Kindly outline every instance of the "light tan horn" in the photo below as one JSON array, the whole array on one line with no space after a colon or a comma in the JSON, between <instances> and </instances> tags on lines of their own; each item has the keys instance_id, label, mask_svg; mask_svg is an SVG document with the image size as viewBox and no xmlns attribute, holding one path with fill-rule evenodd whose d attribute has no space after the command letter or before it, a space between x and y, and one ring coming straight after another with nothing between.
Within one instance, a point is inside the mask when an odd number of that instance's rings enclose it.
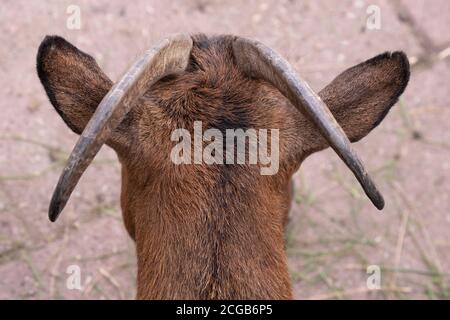
<instances>
[{"instance_id":1,"label":"light tan horn","mask_svg":"<svg viewBox=\"0 0 450 320\"><path fill-rule=\"evenodd\" d=\"M236 62L243 71L250 76L263 79L269 82L277 88L297 109L308 117L313 122L330 145L354 174L367 195L375 206L380 210L384 207L384 199L365 169L361 161L353 149L349 140L345 133L328 108L318 95L309 87L307 83L296 75L290 64L274 51L261 43L253 40L237 37L233 44L233 49Z\"/></svg>"},{"instance_id":2,"label":"light tan horn","mask_svg":"<svg viewBox=\"0 0 450 320\"><path fill-rule=\"evenodd\" d=\"M192 38L187 35L176 35L162 41L159 45L150 49L139 59L135 62L123 76L111 89L101 102L79 138L60 177L52 197L49 209L49 218L52 222L56 220L66 204L81 176L112 132L121 122L129 111L133 108L140 97L156 82L167 75L182 72L187 67L192 47Z\"/></svg>"}]
</instances>

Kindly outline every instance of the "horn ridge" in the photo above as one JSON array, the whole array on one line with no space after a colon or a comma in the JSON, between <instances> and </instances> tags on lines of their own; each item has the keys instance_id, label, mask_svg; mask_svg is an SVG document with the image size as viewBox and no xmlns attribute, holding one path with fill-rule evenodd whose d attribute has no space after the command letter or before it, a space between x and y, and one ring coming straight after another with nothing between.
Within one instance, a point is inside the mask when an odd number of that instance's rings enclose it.
<instances>
[{"instance_id":1,"label":"horn ridge","mask_svg":"<svg viewBox=\"0 0 450 320\"><path fill-rule=\"evenodd\" d=\"M117 127L139 99L149 88L153 84L167 75L181 72L185 70L188 64L193 42L191 36L181 34L165 39L156 46L146 51L125 73L122 77L110 90L100 103L81 135L70 155L65 167L62 172L52 197L49 208L49 220L54 222L62 211L81 176L112 132Z\"/></svg>"},{"instance_id":2,"label":"horn ridge","mask_svg":"<svg viewBox=\"0 0 450 320\"><path fill-rule=\"evenodd\" d=\"M297 76L289 63L273 50L261 43L257 41L239 37L236 37L233 43L233 52L237 65L248 75L254 77L261 78L269 82L277 88L299 111L307 116L315 125L326 140L353 173L361 185L366 194L378 210L382 210L384 206L384 199L365 169L363 164L354 150L347 136L329 109L321 99L310 87L304 80Z\"/></svg>"}]
</instances>

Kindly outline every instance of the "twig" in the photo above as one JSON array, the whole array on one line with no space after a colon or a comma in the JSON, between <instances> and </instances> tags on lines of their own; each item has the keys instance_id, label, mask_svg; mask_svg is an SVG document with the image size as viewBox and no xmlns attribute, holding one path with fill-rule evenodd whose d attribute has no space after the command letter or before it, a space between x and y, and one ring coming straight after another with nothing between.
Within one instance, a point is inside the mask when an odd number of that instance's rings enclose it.
<instances>
[{"instance_id":1,"label":"twig","mask_svg":"<svg viewBox=\"0 0 450 320\"><path fill-rule=\"evenodd\" d=\"M49 286L50 288L49 297L54 299L54 295L56 290L56 278L58 275L57 269L58 270L61 264L62 260L62 253L66 247L68 242L69 236L68 230L68 226L67 224L64 228L62 244L60 248L57 253L55 261L52 268L50 272L50 282Z\"/></svg>"},{"instance_id":2,"label":"twig","mask_svg":"<svg viewBox=\"0 0 450 320\"><path fill-rule=\"evenodd\" d=\"M407 208L408 209L404 210L403 209L402 220L399 230L396 248L394 262L394 270L398 269L401 261L402 251L403 251L404 241L407 230L408 221L409 221L410 210ZM398 273L394 272L391 279L391 287L396 287L396 282L397 274ZM397 192L401 192L400 188L396 182L393 182L392 184L394 188Z\"/></svg>"},{"instance_id":3,"label":"twig","mask_svg":"<svg viewBox=\"0 0 450 320\"><path fill-rule=\"evenodd\" d=\"M431 271L406 268L381 267L381 271L384 272L408 273L413 274L427 276L450 277L450 273L442 273ZM358 265L349 265L344 268L351 270L358 270L365 271L366 267Z\"/></svg>"},{"instance_id":4,"label":"twig","mask_svg":"<svg viewBox=\"0 0 450 320\"><path fill-rule=\"evenodd\" d=\"M394 287L384 288L373 290L375 289L369 289L365 287L361 287L359 288L355 288L337 292L333 292L328 294L321 294L309 297L307 300L323 300L337 298L344 296L352 296L354 295L367 293L374 292L391 292L404 293L408 293L412 292L412 289L408 287Z\"/></svg>"},{"instance_id":5,"label":"twig","mask_svg":"<svg viewBox=\"0 0 450 320\"><path fill-rule=\"evenodd\" d=\"M123 300L124 300L124 295L123 293L120 285L115 279L106 269L100 268L99 269L100 274L108 280L117 290L119 294L120 299Z\"/></svg>"}]
</instances>

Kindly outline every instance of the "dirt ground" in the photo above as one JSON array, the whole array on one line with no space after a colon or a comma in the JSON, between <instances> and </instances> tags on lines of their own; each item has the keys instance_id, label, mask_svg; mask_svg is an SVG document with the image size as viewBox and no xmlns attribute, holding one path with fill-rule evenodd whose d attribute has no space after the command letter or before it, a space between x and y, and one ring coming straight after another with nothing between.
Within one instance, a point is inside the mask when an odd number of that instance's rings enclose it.
<instances>
[{"instance_id":1,"label":"dirt ground","mask_svg":"<svg viewBox=\"0 0 450 320\"><path fill-rule=\"evenodd\" d=\"M2 0L0 7L0 148L0 299L130 299L134 298L136 272L134 248L123 227L119 205L120 167L113 152L105 146L82 178L59 221L54 225L47 220L48 203L62 167L77 138L65 125L51 106L38 79L35 68L35 56L40 42L47 33L61 35L95 58L110 77L115 80L138 55L164 36L178 32L230 33L259 39L282 54L315 89L319 90L345 68L388 50L404 50L413 64L410 83L400 101L377 129L355 146L385 195L386 207L380 214L364 196L357 182L332 151L323 151L308 158L296 175L296 195L287 237L289 264L296 299L450 299L450 49L450 2L444 0L356 1L221 1L217 0L171 1L94 1L32 1ZM67 6L75 4L81 8L81 30L67 29ZM375 291L367 287L367 266L377 265L381 271L381 288ZM369 4L380 8L381 28L373 30L367 27ZM70 266L80 267L81 290L67 288Z\"/></svg>"}]
</instances>

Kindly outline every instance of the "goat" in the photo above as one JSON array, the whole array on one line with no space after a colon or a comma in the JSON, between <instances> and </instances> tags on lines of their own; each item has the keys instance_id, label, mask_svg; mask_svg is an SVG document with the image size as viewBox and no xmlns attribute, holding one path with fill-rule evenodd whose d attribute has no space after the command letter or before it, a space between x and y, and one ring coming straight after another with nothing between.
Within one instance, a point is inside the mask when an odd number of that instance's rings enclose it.
<instances>
[{"instance_id":1,"label":"goat","mask_svg":"<svg viewBox=\"0 0 450 320\"><path fill-rule=\"evenodd\" d=\"M292 293L284 246L284 231L290 206L292 189L291 178L308 155L331 146L352 171L376 207L382 210L384 201L350 144L361 139L380 123L405 89L409 79L409 62L404 52L383 53L344 71L316 95L301 78L296 76L291 66L275 52L257 41L229 35L211 36L199 35L173 35L144 54L114 86L93 59L59 36L47 36L40 45L37 56L37 72L51 103L70 129L81 135L59 180L50 204L49 219L54 222L63 209L80 177L104 143L116 150L122 169L121 206L126 230L136 243L137 263L137 299L292 299ZM260 175L259 164L217 164L175 165L169 157L174 143L170 138L174 129L183 128L192 131L195 120L201 121L204 128L216 128L222 132L230 128L279 128L279 172L273 175Z\"/></svg>"}]
</instances>

